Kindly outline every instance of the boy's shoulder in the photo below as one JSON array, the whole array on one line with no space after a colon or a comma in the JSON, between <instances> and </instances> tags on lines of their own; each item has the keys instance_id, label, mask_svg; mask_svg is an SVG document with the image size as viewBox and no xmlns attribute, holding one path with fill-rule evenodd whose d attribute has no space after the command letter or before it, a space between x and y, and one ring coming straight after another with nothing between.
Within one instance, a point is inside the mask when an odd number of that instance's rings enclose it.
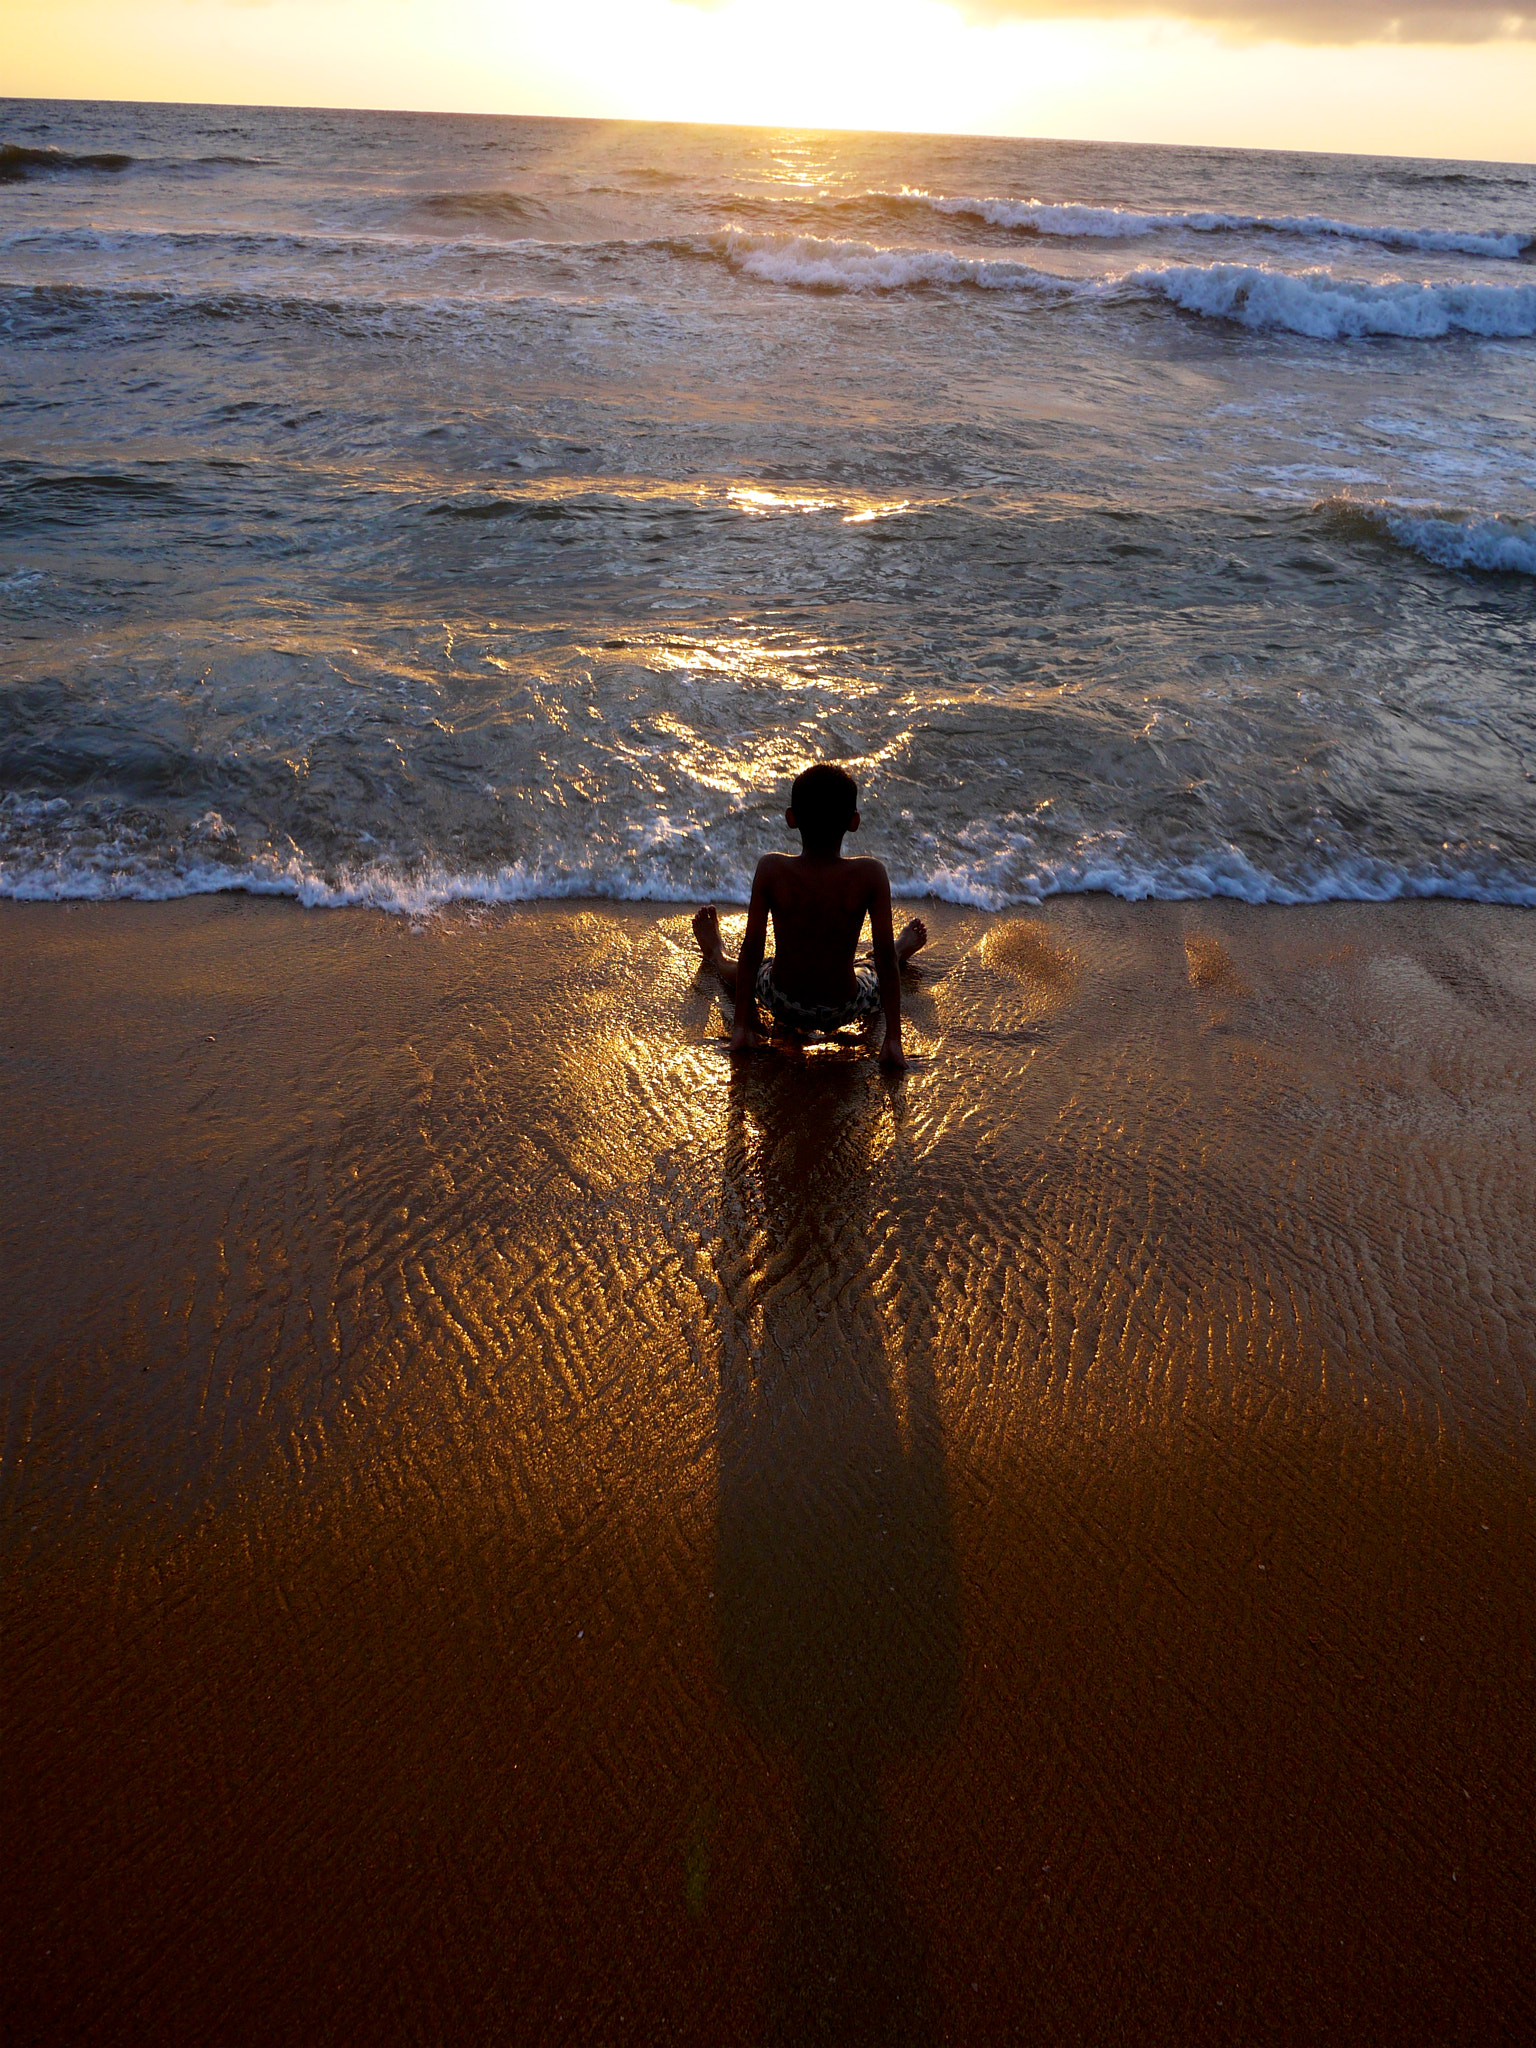
<instances>
[{"instance_id":1,"label":"boy's shoulder","mask_svg":"<svg viewBox=\"0 0 1536 2048\"><path fill-rule=\"evenodd\" d=\"M842 855L834 865L846 875L872 883L887 879L886 870L882 861L875 857ZM777 851L762 854L758 861L756 871L757 878L767 879L780 874L797 875L805 870L802 858Z\"/></svg>"},{"instance_id":2,"label":"boy's shoulder","mask_svg":"<svg viewBox=\"0 0 1536 2048\"><path fill-rule=\"evenodd\" d=\"M858 881L867 886L876 887L888 881L886 868L880 859L870 856L845 856L843 865L853 872Z\"/></svg>"}]
</instances>

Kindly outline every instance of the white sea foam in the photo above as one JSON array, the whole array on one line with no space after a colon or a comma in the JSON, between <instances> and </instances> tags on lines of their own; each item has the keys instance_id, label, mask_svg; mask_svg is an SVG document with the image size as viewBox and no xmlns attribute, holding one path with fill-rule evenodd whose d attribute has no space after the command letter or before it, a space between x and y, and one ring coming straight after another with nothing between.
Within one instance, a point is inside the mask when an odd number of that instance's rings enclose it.
<instances>
[{"instance_id":1,"label":"white sea foam","mask_svg":"<svg viewBox=\"0 0 1536 2048\"><path fill-rule=\"evenodd\" d=\"M1258 329L1282 330L1322 341L1378 336L1429 341L1458 333L1510 339L1536 336L1536 284L1506 285L1401 281L1376 284L1340 278L1325 268L1292 273L1261 266L1219 265L1150 267L1129 272L1119 281L1123 288L1162 298L1185 311Z\"/></svg>"},{"instance_id":2,"label":"white sea foam","mask_svg":"<svg viewBox=\"0 0 1536 2048\"><path fill-rule=\"evenodd\" d=\"M407 868L386 862L320 870L299 856L222 859L205 843L150 857L123 847L58 848L42 857L16 848L0 859L0 897L21 901L166 901L220 892L285 897L311 909L359 907L418 918L461 904L487 907L576 898L655 903L747 902L751 874L707 865L631 857L596 863L558 857L463 873L432 861ZM893 893L907 900L927 897L995 912L1062 894L1106 893L1128 901L1232 899L1257 905L1443 898L1536 908L1536 877L1496 864L1480 868L1460 862L1400 864L1362 853L1275 873L1235 846L1214 846L1199 855L1159 856L1113 833L1087 836L1076 849L1048 857L1006 834L990 849L918 863L891 857Z\"/></svg>"},{"instance_id":3,"label":"white sea foam","mask_svg":"<svg viewBox=\"0 0 1536 2048\"><path fill-rule=\"evenodd\" d=\"M1536 908L1536 879L1502 868L1484 872L1462 866L1406 868L1365 855L1342 858L1308 872L1285 877L1263 870L1238 848L1217 848L1200 857L1157 860L1127 847L1108 849L1087 847L1080 853L1036 863L1023 875L1004 880L982 870L944 866L930 874L896 873L892 893L903 898L929 897L995 912L1059 895L1105 893L1127 901L1186 901L1228 899L1259 905L1297 905L1338 901L1381 902L1440 898Z\"/></svg>"},{"instance_id":4,"label":"white sea foam","mask_svg":"<svg viewBox=\"0 0 1536 2048\"><path fill-rule=\"evenodd\" d=\"M402 286L418 307L450 313L459 306L524 304L528 295L499 270L450 279L437 267L450 256L569 263L656 254L723 260L739 273L765 283L829 292L878 293L966 288L1084 304L1127 298L1156 299L1198 316L1325 341L1374 336L1427 340L1459 333L1514 340L1536 336L1536 284L1401 280L1375 283L1346 277L1321 267L1300 271L1237 263L1150 265L1083 278L1067 277L1009 258L814 236L755 233L736 226L709 236L586 244L526 239L514 243L434 242L380 236L369 241L290 236L130 235L99 239L136 257L131 277L85 283L3 281L0 289L168 300L193 310L392 311L403 304ZM273 255L305 253L340 259L365 250L403 266L388 299L375 299L382 272L355 279L344 264L306 283L278 269L260 286L244 275L211 292L205 278L192 296L136 258L153 249L226 242L232 247L248 242ZM25 236L0 237L0 250L24 251Z\"/></svg>"},{"instance_id":5,"label":"white sea foam","mask_svg":"<svg viewBox=\"0 0 1536 2048\"><path fill-rule=\"evenodd\" d=\"M1219 211L1144 212L1113 206L933 194L909 188L898 194L875 194L880 200L917 203L943 216L977 218L993 226L1050 237L1132 239L1159 233L1262 233L1311 239L1340 240L1429 254L1466 254L1490 260L1516 261L1536 247L1536 232L1454 230L1364 224L1318 215L1269 215Z\"/></svg>"},{"instance_id":6,"label":"white sea foam","mask_svg":"<svg viewBox=\"0 0 1536 2048\"><path fill-rule=\"evenodd\" d=\"M422 916L460 902L485 906L575 897L630 901L692 901L692 894L657 877L574 868L566 870L517 863L491 871L458 873L434 864L406 871L386 864L341 867L332 873L321 872L298 857L258 859L236 865L210 860L151 862L96 855L64 855L46 862L0 861L0 896L19 901L167 901L205 894L234 893L291 898L307 909L367 907L394 914ZM722 900L746 900L746 889L714 891Z\"/></svg>"},{"instance_id":7,"label":"white sea foam","mask_svg":"<svg viewBox=\"0 0 1536 2048\"><path fill-rule=\"evenodd\" d=\"M1358 524L1377 537L1391 540L1442 567L1455 570L1536 576L1536 521L1516 519L1504 514L1482 515L1429 506L1337 496L1324 500L1317 509L1343 525Z\"/></svg>"},{"instance_id":8,"label":"white sea foam","mask_svg":"<svg viewBox=\"0 0 1536 2048\"><path fill-rule=\"evenodd\" d=\"M1035 291L1072 297L1072 282L1011 260L968 257L949 252L807 236L755 235L731 229L705 246L722 254L735 270L764 282L842 292L893 291L963 286L1004 291Z\"/></svg>"},{"instance_id":9,"label":"white sea foam","mask_svg":"<svg viewBox=\"0 0 1536 2048\"><path fill-rule=\"evenodd\" d=\"M1296 272L1243 264L1149 266L1088 279L1067 278L1010 260L807 236L756 235L731 229L701 247L717 251L735 270L764 282L828 291L877 292L965 287L1085 302L1126 297L1159 300L1195 315L1327 341L1375 336L1425 340L1460 333L1502 338L1536 336L1536 285L1401 281L1379 283L1343 278L1324 268Z\"/></svg>"}]
</instances>

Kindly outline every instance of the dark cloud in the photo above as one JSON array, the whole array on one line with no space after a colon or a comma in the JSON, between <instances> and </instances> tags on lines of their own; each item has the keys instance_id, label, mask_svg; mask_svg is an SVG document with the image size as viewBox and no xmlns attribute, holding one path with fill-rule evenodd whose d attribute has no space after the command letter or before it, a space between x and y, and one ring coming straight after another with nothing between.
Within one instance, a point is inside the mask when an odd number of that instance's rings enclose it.
<instances>
[{"instance_id":1,"label":"dark cloud","mask_svg":"<svg viewBox=\"0 0 1536 2048\"><path fill-rule=\"evenodd\" d=\"M1208 24L1230 35L1313 44L1380 42L1464 44L1514 38L1536 39L1536 7L1487 5L1484 0L1427 0L1427 4L1390 5L1390 0L954 0L968 17L981 20L1076 16L1119 17L1156 14Z\"/></svg>"}]
</instances>

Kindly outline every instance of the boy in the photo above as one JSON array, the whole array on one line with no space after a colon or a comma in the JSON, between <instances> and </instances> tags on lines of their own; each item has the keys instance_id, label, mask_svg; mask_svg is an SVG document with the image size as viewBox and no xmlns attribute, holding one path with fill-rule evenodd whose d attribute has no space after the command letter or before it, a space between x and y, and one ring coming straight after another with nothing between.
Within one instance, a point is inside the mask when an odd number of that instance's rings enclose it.
<instances>
[{"instance_id":1,"label":"boy","mask_svg":"<svg viewBox=\"0 0 1536 2048\"><path fill-rule=\"evenodd\" d=\"M718 975L735 1007L729 1047L732 1056L761 1044L758 1003L767 1006L776 1024L796 1034L829 1033L884 1009L883 1065L898 1070L906 1066L901 1039L899 968L927 942L925 924L915 918L893 939L889 880L881 862L871 858L842 858L841 840L860 825L856 783L843 769L822 763L802 771L793 784L786 822L800 832L803 850L798 857L769 853L759 862L753 881L746 930L738 961L725 956L715 906L705 906L694 915L693 930L705 963ZM871 920L874 969L855 970L855 953L866 915ZM769 913L774 922L775 954L763 959Z\"/></svg>"}]
</instances>

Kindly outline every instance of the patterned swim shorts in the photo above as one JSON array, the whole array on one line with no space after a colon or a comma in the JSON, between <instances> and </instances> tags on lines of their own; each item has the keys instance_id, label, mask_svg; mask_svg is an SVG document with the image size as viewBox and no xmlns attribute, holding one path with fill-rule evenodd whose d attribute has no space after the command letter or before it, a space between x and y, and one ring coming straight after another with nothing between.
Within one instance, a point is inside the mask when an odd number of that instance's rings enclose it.
<instances>
[{"instance_id":1,"label":"patterned swim shorts","mask_svg":"<svg viewBox=\"0 0 1536 2048\"><path fill-rule=\"evenodd\" d=\"M802 1003L786 995L776 987L772 977L773 959L765 959L757 977L756 990L758 1003L767 1008L777 1022L799 1032L830 1034L847 1025L875 1015L882 1008L877 976L871 968L857 969L855 994L843 1005L811 1005Z\"/></svg>"}]
</instances>

